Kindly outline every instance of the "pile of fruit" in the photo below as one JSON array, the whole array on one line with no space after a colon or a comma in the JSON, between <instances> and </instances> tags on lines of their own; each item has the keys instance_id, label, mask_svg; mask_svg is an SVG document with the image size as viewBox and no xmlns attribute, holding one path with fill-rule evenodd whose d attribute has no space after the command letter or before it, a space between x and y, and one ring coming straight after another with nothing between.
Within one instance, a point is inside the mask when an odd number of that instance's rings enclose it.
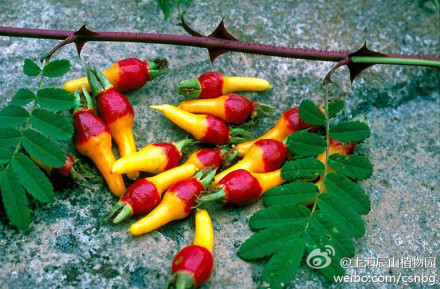
<instances>
[{"instance_id":1,"label":"pile of fruit","mask_svg":"<svg viewBox=\"0 0 440 289\"><path fill-rule=\"evenodd\" d=\"M234 91L263 91L270 88L270 83L263 79L244 77L227 77L217 72L208 72L195 79L181 81L177 92L194 99L182 102L177 106L166 104L149 106L161 112L172 122L194 137L169 143L153 143L137 151L132 129L134 117L134 112L129 100L121 93L139 89L148 81L166 72L166 60L142 61L133 58L121 60L104 72L90 66L87 70L87 77L70 81L65 84L65 89L75 93L76 103L73 114L75 131L74 140L77 151L93 160L114 195L120 198L106 217L117 224L136 214L148 214L130 226L129 233L133 235L146 234L172 221L188 217L196 207L208 202L219 201L236 205L243 205L255 202L268 190L284 182L280 168L289 156L284 140L293 133L305 129L313 131L320 128L308 124L300 118L297 107L288 110L280 116L274 127L258 138L248 141L249 133L241 126L261 113L265 115L270 114L273 109L269 106L254 102ZM211 220L206 210L197 209L194 244L183 248L175 257L172 264L173 276L170 280L169 287L182 288L196 288L210 279L214 264L212 252L214 241ZM330 154L337 153L352 154L355 145L330 140ZM210 148L203 148L191 154L184 163L180 164L184 149L197 142L211 144ZM118 146L121 157L117 161L112 151L112 137ZM126 189L122 173L135 182ZM146 172L154 176L139 179L140 172ZM94 102L88 91L96 98L98 116L94 110ZM325 152L317 157L324 163ZM236 158L242 158L233 165L229 166ZM321 179L315 183L319 186Z\"/></svg>"}]
</instances>

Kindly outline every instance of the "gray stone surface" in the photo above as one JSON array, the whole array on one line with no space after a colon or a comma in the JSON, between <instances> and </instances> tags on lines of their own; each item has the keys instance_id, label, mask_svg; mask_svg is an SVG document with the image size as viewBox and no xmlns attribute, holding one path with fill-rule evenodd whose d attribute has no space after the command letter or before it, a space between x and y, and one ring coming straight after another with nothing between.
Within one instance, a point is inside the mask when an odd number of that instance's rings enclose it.
<instances>
[{"instance_id":1,"label":"gray stone surface","mask_svg":"<svg viewBox=\"0 0 440 289\"><path fill-rule=\"evenodd\" d=\"M371 199L372 210L364 219L366 223L366 235L355 242L357 257L436 257L439 264L439 134L439 75L436 69L379 65L367 70L351 87L346 68L337 72L334 79L338 86L332 93L347 100L346 117L365 115L372 130L372 137L358 148L371 157L376 172L371 179L362 183ZM0 288L163 288L169 275L171 260L178 250L193 240L193 218L176 222L148 235L134 238L126 232L131 221L118 226L103 221L102 217L116 201L98 177L92 181L92 189L72 186L57 192L56 201L50 204L32 203L32 223L29 229L19 231L8 224L4 211L0 209ZM431 1L277 1L194 1L187 15L188 21L205 33L211 32L224 14L226 27L240 40L319 49L350 50L359 48L366 39L371 48L387 53L439 54L439 16ZM100 67L108 67L113 61L127 57L150 58L165 56L170 60L171 72L129 96L135 108L136 120L134 127L138 148L153 142L176 140L186 135L156 112L149 110L147 105L165 103L177 104L183 98L175 95L173 89L180 80L211 70L218 70L229 75L246 75L264 77L270 80L274 89L264 93L245 93L254 100L269 103L277 107L276 116L306 97L319 102L323 96L321 80L333 64L234 53L221 56L211 68L205 49L148 44L118 43L87 43L84 49L81 62L76 56L74 46L69 46L56 53L55 57L71 59L73 68L63 80L84 75L83 63L92 63ZM181 28L175 26L175 13L166 24L155 1L18 1L0 0L0 25L38 28L75 29L86 23L94 30L137 31L184 34ZM256 288L263 267L261 263L246 263L235 255L241 243L252 234L247 223L250 216L262 207L261 202L244 208L235 208L216 205L210 207L215 229L215 271L212 279L204 288ZM37 82L21 74L21 67L26 57L37 58L56 45L57 41L0 37L0 106L5 105L19 87L36 88ZM341 286L329 283L318 273L303 265L289 287L294 288L377 288L402 287L394 284L345 284ZM348 270L348 274L368 275L437 274L437 270L364 268ZM276 118L266 118L254 130L257 135L274 124ZM427 287L427 284L405 284L411 288ZM62 80L48 81L47 85L62 85ZM66 149L78 156L71 144L67 144Z\"/></svg>"}]
</instances>

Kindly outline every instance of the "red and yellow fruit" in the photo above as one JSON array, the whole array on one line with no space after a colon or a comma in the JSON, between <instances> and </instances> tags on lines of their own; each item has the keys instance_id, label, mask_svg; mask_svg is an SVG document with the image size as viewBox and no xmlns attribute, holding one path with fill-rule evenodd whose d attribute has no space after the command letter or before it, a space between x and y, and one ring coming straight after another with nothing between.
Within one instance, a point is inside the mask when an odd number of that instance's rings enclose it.
<instances>
[{"instance_id":1,"label":"red and yellow fruit","mask_svg":"<svg viewBox=\"0 0 440 289\"><path fill-rule=\"evenodd\" d=\"M306 129L312 127L300 118L298 111L298 107L295 107L283 113L273 128L258 138L254 140L242 143L236 145L234 149L238 151L238 156L244 156L254 143L259 140L264 139L273 139L282 142L286 137L295 132Z\"/></svg>"},{"instance_id":2,"label":"red and yellow fruit","mask_svg":"<svg viewBox=\"0 0 440 289\"><path fill-rule=\"evenodd\" d=\"M170 280L167 287L172 288L181 289L196 288L202 285L208 281L212 273L214 265L214 260L212 255L214 238L213 229L211 219L207 211L205 210L197 209L195 220L195 234L193 244L184 248L177 253L173 260L172 267L172 271L173 275Z\"/></svg>"},{"instance_id":3,"label":"red and yellow fruit","mask_svg":"<svg viewBox=\"0 0 440 289\"><path fill-rule=\"evenodd\" d=\"M223 145L225 144L241 142L245 138L233 136L236 134L239 135L244 135L248 133L240 128L235 128L229 129L225 122L218 118L210 115L196 114L190 113L172 105L164 104L162 105L151 105L150 108L160 111L170 120L175 124L189 133L197 140L217 145Z\"/></svg>"},{"instance_id":4,"label":"red and yellow fruit","mask_svg":"<svg viewBox=\"0 0 440 289\"><path fill-rule=\"evenodd\" d=\"M137 152L121 158L114 163L112 170L113 173L128 173L138 171L142 171L157 174L175 167L178 165L182 157L182 149L195 142L190 139L184 139L179 141L170 143L161 143L151 144L146 146Z\"/></svg>"},{"instance_id":5,"label":"red and yellow fruit","mask_svg":"<svg viewBox=\"0 0 440 289\"><path fill-rule=\"evenodd\" d=\"M263 91L270 88L270 83L266 80L260 78L240 77L227 77L218 72L208 72L201 75L196 79L185 80L180 82L178 92L183 95L192 98L215 98L231 92L242 91Z\"/></svg>"},{"instance_id":6,"label":"red and yellow fruit","mask_svg":"<svg viewBox=\"0 0 440 289\"><path fill-rule=\"evenodd\" d=\"M219 189L212 193L203 196L197 199L197 203L204 203L216 201L220 201L236 205L245 205L256 201L268 190L285 182L281 177L281 169L266 173L251 173L243 169L239 169L231 172L221 179L217 185L214 187Z\"/></svg>"},{"instance_id":7,"label":"red and yellow fruit","mask_svg":"<svg viewBox=\"0 0 440 289\"><path fill-rule=\"evenodd\" d=\"M246 122L250 116L255 117L260 112L266 115L271 113L274 109L269 106L250 101L249 99L241 95L233 93L229 93L216 98L206 99L198 99L181 102L178 107L185 111L197 114L206 114L218 117L226 122L231 124L240 125Z\"/></svg>"},{"instance_id":8,"label":"red and yellow fruit","mask_svg":"<svg viewBox=\"0 0 440 289\"><path fill-rule=\"evenodd\" d=\"M113 222L118 224L132 215L146 213L155 208L159 203L164 191L177 182L190 178L199 170L212 167L216 169L219 167L225 157L224 153L218 149L202 149L191 154L187 161L183 164L179 166L163 172L155 176L138 180L128 188L123 198L113 207L108 215L108 219L114 215L120 210L119 214L115 218Z\"/></svg>"},{"instance_id":9,"label":"red and yellow fruit","mask_svg":"<svg viewBox=\"0 0 440 289\"><path fill-rule=\"evenodd\" d=\"M168 64L166 60L162 58L158 58L154 60L148 60L144 61L134 58L127 58L114 63L111 67L104 71L103 73L117 90L121 92L127 92L139 89L147 82L165 73L166 73ZM89 92L90 90L89 82L87 77L76 79L66 82L63 88L73 93L77 89L81 91L83 84Z\"/></svg>"},{"instance_id":10,"label":"red and yellow fruit","mask_svg":"<svg viewBox=\"0 0 440 289\"><path fill-rule=\"evenodd\" d=\"M201 171L196 176L176 183L168 189L159 205L145 217L130 226L129 232L133 235L140 235L148 233L172 221L182 219L188 216L194 208L196 204L195 200L201 193L211 182L216 171L212 171L208 173Z\"/></svg>"},{"instance_id":11,"label":"red and yellow fruit","mask_svg":"<svg viewBox=\"0 0 440 289\"><path fill-rule=\"evenodd\" d=\"M112 167L115 162L115 157L112 151L112 143L110 131L105 123L94 113L90 98L88 95L87 91L83 91L87 99L87 108L80 108L80 97L78 92L75 94L77 101L75 106L73 115L75 132L73 138L75 146L81 154L92 159L95 164L104 177L113 194L119 197L123 196L125 192L125 185L122 176L119 174L112 174L111 171Z\"/></svg>"},{"instance_id":12,"label":"red and yellow fruit","mask_svg":"<svg viewBox=\"0 0 440 289\"><path fill-rule=\"evenodd\" d=\"M287 149L284 143L277 140L271 139L262 139L255 142L251 148L244 157L243 159L238 162L234 165L215 176L214 182L217 183L230 172L240 169L243 169L253 173L261 173L270 172L279 169L283 164L287 156Z\"/></svg>"}]
</instances>

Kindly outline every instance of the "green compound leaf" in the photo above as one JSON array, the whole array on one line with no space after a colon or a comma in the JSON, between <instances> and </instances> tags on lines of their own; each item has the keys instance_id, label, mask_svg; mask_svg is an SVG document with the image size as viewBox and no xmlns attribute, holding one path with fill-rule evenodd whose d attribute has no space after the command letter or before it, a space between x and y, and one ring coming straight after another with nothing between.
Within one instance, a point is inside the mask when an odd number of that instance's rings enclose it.
<instances>
[{"instance_id":1,"label":"green compound leaf","mask_svg":"<svg viewBox=\"0 0 440 289\"><path fill-rule=\"evenodd\" d=\"M326 215L330 217L332 223L338 228L342 230L351 236L356 237L362 236L365 232L365 227L363 221L360 216L352 207L348 206L338 198L333 195L327 193L320 196L320 197L317 201L319 209Z\"/></svg>"},{"instance_id":2,"label":"green compound leaf","mask_svg":"<svg viewBox=\"0 0 440 289\"><path fill-rule=\"evenodd\" d=\"M329 118L331 118L333 117L345 107L345 101L341 99L336 99L329 104L328 108Z\"/></svg>"},{"instance_id":3,"label":"green compound leaf","mask_svg":"<svg viewBox=\"0 0 440 289\"><path fill-rule=\"evenodd\" d=\"M368 214L371 208L369 197L365 193L364 191L358 184L351 181L347 178L341 175L333 173L327 175L324 183L327 190L329 194L334 194L342 200L346 202L347 206L351 206L358 213L362 215Z\"/></svg>"},{"instance_id":4,"label":"green compound leaf","mask_svg":"<svg viewBox=\"0 0 440 289\"><path fill-rule=\"evenodd\" d=\"M66 157L62 149L54 142L50 139L31 129L27 129L23 134L23 139L22 143L25 150L33 157L37 160L49 166L57 168L62 167L66 161Z\"/></svg>"},{"instance_id":5,"label":"green compound leaf","mask_svg":"<svg viewBox=\"0 0 440 289\"><path fill-rule=\"evenodd\" d=\"M73 133L73 127L70 121L69 121L63 116L47 110L43 109L35 109L32 114L30 121L31 125L36 129L42 133L54 139L59 140L67 140L71 138Z\"/></svg>"},{"instance_id":6,"label":"green compound leaf","mask_svg":"<svg viewBox=\"0 0 440 289\"><path fill-rule=\"evenodd\" d=\"M315 214L311 219L309 229L304 233L304 238L307 252L306 263L309 267L316 269L317 264L323 266L327 263L327 267L318 267L320 273L324 275L329 281L334 281L332 276L343 276L345 272L344 268L341 267L340 262L341 256L335 247L335 243L329 230L323 230L324 224L321 223L323 219L318 220L317 216ZM323 256L322 252L327 252L327 256ZM350 240L350 238L345 235L347 239L344 240ZM346 250L350 250L348 247Z\"/></svg>"},{"instance_id":7,"label":"green compound leaf","mask_svg":"<svg viewBox=\"0 0 440 289\"><path fill-rule=\"evenodd\" d=\"M365 122L355 121L347 121L345 122L341 122L331 127L330 128L330 137L339 141L344 142L360 142L370 137L370 130L368 126Z\"/></svg>"},{"instance_id":8,"label":"green compound leaf","mask_svg":"<svg viewBox=\"0 0 440 289\"><path fill-rule=\"evenodd\" d=\"M305 250L304 241L301 239L297 239L290 242L282 249L275 254L270 260L265 267L262 273L261 277L261 281L265 284L266 281L269 285L270 283L270 288L277 289L285 288L289 284L290 280L294 277L298 269L302 259ZM262 286L264 289L264 285Z\"/></svg>"},{"instance_id":9,"label":"green compound leaf","mask_svg":"<svg viewBox=\"0 0 440 289\"><path fill-rule=\"evenodd\" d=\"M30 194L39 201L44 203L48 202L53 201L54 196L54 192L53 187L49 180L34 162L28 157L21 153L17 153L12 160L12 167L15 173L18 174L20 183L27 191Z\"/></svg>"},{"instance_id":10,"label":"green compound leaf","mask_svg":"<svg viewBox=\"0 0 440 289\"><path fill-rule=\"evenodd\" d=\"M252 260L261 258L269 256L280 250L282 248L290 241L299 239L305 227L297 224L289 224L287 225L274 227L266 229L256 233L243 243L240 248L238 253L239 257L245 260Z\"/></svg>"},{"instance_id":11,"label":"green compound leaf","mask_svg":"<svg viewBox=\"0 0 440 289\"><path fill-rule=\"evenodd\" d=\"M23 69L23 73L28 76L33 77L33 76L37 76L41 73L41 69L32 59L28 58L26 58L24 64Z\"/></svg>"},{"instance_id":12,"label":"green compound leaf","mask_svg":"<svg viewBox=\"0 0 440 289\"><path fill-rule=\"evenodd\" d=\"M172 11L176 5L177 0L158 0L159 7L160 7L164 15L164 21L167 21L170 16Z\"/></svg>"},{"instance_id":13,"label":"green compound leaf","mask_svg":"<svg viewBox=\"0 0 440 289\"><path fill-rule=\"evenodd\" d=\"M308 182L292 182L287 184L275 187L267 191L264 196L263 201L265 205L269 206L281 204L293 204L291 205L300 204L312 200L318 195L318 188L315 184Z\"/></svg>"},{"instance_id":14,"label":"green compound leaf","mask_svg":"<svg viewBox=\"0 0 440 289\"><path fill-rule=\"evenodd\" d=\"M312 157L311 158L299 159L292 161L287 161L283 166L281 170L281 176L283 180L290 181L294 181L298 179L313 179L324 173L325 168L323 163L317 159Z\"/></svg>"},{"instance_id":15,"label":"green compound leaf","mask_svg":"<svg viewBox=\"0 0 440 289\"><path fill-rule=\"evenodd\" d=\"M191 2L193 0L157 0L158 3L164 15L164 21L167 21L171 14L173 10L177 5L178 4L182 4Z\"/></svg>"},{"instance_id":16,"label":"green compound leaf","mask_svg":"<svg viewBox=\"0 0 440 289\"><path fill-rule=\"evenodd\" d=\"M14 128L8 127L0 127L0 147L2 148L13 147L17 146L21 139L22 135L20 131Z\"/></svg>"},{"instance_id":17,"label":"green compound leaf","mask_svg":"<svg viewBox=\"0 0 440 289\"><path fill-rule=\"evenodd\" d=\"M368 158L360 155L331 154L327 165L337 172L325 174L324 180L325 193L319 194L319 188L313 182L304 182L304 180L313 180L325 173L324 165L313 156L324 152L327 145L323 137L306 131L300 131L289 136L285 141L293 157L281 167L281 176L287 183L268 190L263 197L263 201L267 208L258 211L250 218L249 225L254 230L259 230L243 243L239 250L238 256L245 260L254 260L262 258L268 261L261 275L261 283L259 288L285 288L294 277L302 260L311 268L316 269L330 281L335 281L335 276L344 276L346 270L339 264L343 257L353 258L355 251L353 239L362 236L365 232L365 225L361 216L367 214L371 208L370 200L361 187L352 180L362 180L372 176L373 168ZM331 128L331 137L342 142L361 141L370 136L369 126L358 121L342 122ZM300 116L306 121L317 125L323 122L317 111L318 107L310 101L303 101ZM328 105L329 117L333 117L344 108L345 102L337 99ZM304 204L311 205L307 208Z\"/></svg>"},{"instance_id":18,"label":"green compound leaf","mask_svg":"<svg viewBox=\"0 0 440 289\"><path fill-rule=\"evenodd\" d=\"M287 139L287 146L290 152L295 155L308 156L314 156L325 151L326 147L326 143L324 139L317 135L310 133L306 131L302 131L291 134Z\"/></svg>"},{"instance_id":19,"label":"green compound leaf","mask_svg":"<svg viewBox=\"0 0 440 289\"><path fill-rule=\"evenodd\" d=\"M315 234L321 236L318 238L322 238L322 243L330 244L334 248L338 255L351 258L354 256L355 252L354 244L352 238L344 232L339 229L335 227L330 217L317 210L313 216L310 221L310 234Z\"/></svg>"},{"instance_id":20,"label":"green compound leaf","mask_svg":"<svg viewBox=\"0 0 440 289\"><path fill-rule=\"evenodd\" d=\"M0 112L0 126L7 127L14 127L22 125L26 123L29 117L29 114L27 110L20 106L14 105L11 104L4 107Z\"/></svg>"},{"instance_id":21,"label":"green compound leaf","mask_svg":"<svg viewBox=\"0 0 440 289\"><path fill-rule=\"evenodd\" d=\"M19 228L27 228L30 223L30 212L26 195L23 189L19 184L19 179L13 171L11 167L8 167L1 175L0 186L2 199L6 212L8 218L13 225Z\"/></svg>"},{"instance_id":22,"label":"green compound leaf","mask_svg":"<svg viewBox=\"0 0 440 289\"><path fill-rule=\"evenodd\" d=\"M362 180L367 179L371 177L373 173L373 166L370 161L366 157L356 154L348 156L341 154L334 154L329 156L328 163L335 171L350 178L357 180Z\"/></svg>"},{"instance_id":23,"label":"green compound leaf","mask_svg":"<svg viewBox=\"0 0 440 289\"><path fill-rule=\"evenodd\" d=\"M262 287L279 288L286 286L294 276L304 253L304 246L306 251L305 263L312 268L319 269L319 272L331 281L334 281L334 276L344 276L345 270L340 265L340 260L345 257L353 258L355 251L352 237L362 236L365 230L363 221L358 213L358 205L352 206L351 200L343 200L335 190L333 184L346 185L346 181L351 182L344 177L331 173L329 177L330 191L319 196L317 203L317 209L312 211L303 206L286 204L286 200L281 198L273 205L256 213L251 217L250 226L254 229L263 229L253 235L241 245L239 252L239 257L245 260L253 260L261 258L270 257L261 277ZM285 195L291 194L290 190L284 190ZM327 264L325 267L315 267L321 264ZM313 183L305 183L315 187ZM365 204L361 210L365 211Z\"/></svg>"},{"instance_id":24,"label":"green compound leaf","mask_svg":"<svg viewBox=\"0 0 440 289\"><path fill-rule=\"evenodd\" d=\"M19 106L23 106L35 100L35 95L31 90L22 88L17 91L11 101L10 104L18 105Z\"/></svg>"},{"instance_id":25,"label":"green compound leaf","mask_svg":"<svg viewBox=\"0 0 440 289\"><path fill-rule=\"evenodd\" d=\"M289 205L275 205L256 212L250 219L249 225L253 229L262 229L266 228L279 226L283 225L294 224L304 225L305 222L310 214L310 210L303 206L295 205L287 204Z\"/></svg>"},{"instance_id":26,"label":"green compound leaf","mask_svg":"<svg viewBox=\"0 0 440 289\"><path fill-rule=\"evenodd\" d=\"M326 123L326 119L324 114L323 113L320 108L311 101L306 99L302 101L299 107L298 111L299 115L303 120L309 124L314 125L323 125Z\"/></svg>"},{"instance_id":27,"label":"green compound leaf","mask_svg":"<svg viewBox=\"0 0 440 289\"><path fill-rule=\"evenodd\" d=\"M0 164L5 164L9 162L11 160L12 156L12 152L6 149L2 148L0 148Z\"/></svg>"},{"instance_id":28,"label":"green compound leaf","mask_svg":"<svg viewBox=\"0 0 440 289\"><path fill-rule=\"evenodd\" d=\"M59 60L55 60L48 63L43 69L43 75L50 78L59 77L67 73L69 70L71 66L69 60L63 59Z\"/></svg>"},{"instance_id":29,"label":"green compound leaf","mask_svg":"<svg viewBox=\"0 0 440 289\"><path fill-rule=\"evenodd\" d=\"M68 110L72 108L74 104L74 95L66 90L57 88L43 88L45 89L40 89L37 93L36 99L38 104L43 107L48 109L60 111L61 110Z\"/></svg>"}]
</instances>

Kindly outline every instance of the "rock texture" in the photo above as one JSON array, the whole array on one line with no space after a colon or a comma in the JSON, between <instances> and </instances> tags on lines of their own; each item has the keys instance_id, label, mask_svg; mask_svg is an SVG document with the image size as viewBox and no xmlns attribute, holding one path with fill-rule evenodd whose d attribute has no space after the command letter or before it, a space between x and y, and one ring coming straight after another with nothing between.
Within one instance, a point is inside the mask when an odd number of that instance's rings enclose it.
<instances>
[{"instance_id":1,"label":"rock texture","mask_svg":"<svg viewBox=\"0 0 440 289\"><path fill-rule=\"evenodd\" d=\"M437 69L378 65L367 70L351 85L345 67L335 74L331 95L347 100L346 118L365 115L373 136L358 148L371 157L375 170L372 178L362 183L372 201L372 210L364 219L366 223L366 235L355 242L357 257L436 257L439 264L439 136L439 75ZM99 177L91 180L91 188L72 186L57 192L55 203L47 204L32 202L32 223L29 229L18 231L8 223L3 209L0 210L0 288L163 288L170 273L171 260L178 250L193 240L193 218L173 223L145 236L133 237L127 233L130 221L116 227L101 219L116 201ZM240 40L316 49L357 50L366 39L370 47L385 53L439 54L439 14L431 1L396 2L392 1L205 1L193 0L186 16L189 23L209 35L224 15L227 29ZM211 68L205 49L148 44L120 43L87 43L83 51L82 60L77 58L74 46L67 46L55 54L54 58L68 58L73 64L72 70L62 79L47 81L47 85L62 86L62 81L84 75L84 64L91 63L104 68L116 60L128 57L148 58L167 57L170 63L169 73L130 95L136 114L134 129L138 148L153 142L178 140L186 135L158 113L148 109L149 104L176 103L183 99L173 91L179 81L210 70L217 70L227 75L247 75L267 78L274 88L264 93L245 93L249 98L276 106L275 118L264 118L254 130L256 136L271 127L280 113L308 97L318 103L323 98L322 79L333 64L327 63L232 53L221 56ZM0 0L0 25L75 30L86 22L92 30L133 31L185 34L181 28L174 25L177 21L175 13L168 22L164 22L156 1L14 1ZM212 280L203 288L256 288L263 268L262 263L246 263L236 256L238 248L251 234L247 221L263 204L258 203L244 208L224 207L216 204L210 207L215 229L215 270ZM36 59L56 45L57 41L0 37L0 106L4 106L18 88L27 87L36 90L37 80L23 76L20 69L26 57ZM302 266L291 284L290 288L390 288L392 284L382 283L332 284L306 266ZM409 269L357 268L346 273L363 275L434 274L437 270ZM405 284L412 288L427 287L427 284ZM64 147L78 156L70 143Z\"/></svg>"}]
</instances>

